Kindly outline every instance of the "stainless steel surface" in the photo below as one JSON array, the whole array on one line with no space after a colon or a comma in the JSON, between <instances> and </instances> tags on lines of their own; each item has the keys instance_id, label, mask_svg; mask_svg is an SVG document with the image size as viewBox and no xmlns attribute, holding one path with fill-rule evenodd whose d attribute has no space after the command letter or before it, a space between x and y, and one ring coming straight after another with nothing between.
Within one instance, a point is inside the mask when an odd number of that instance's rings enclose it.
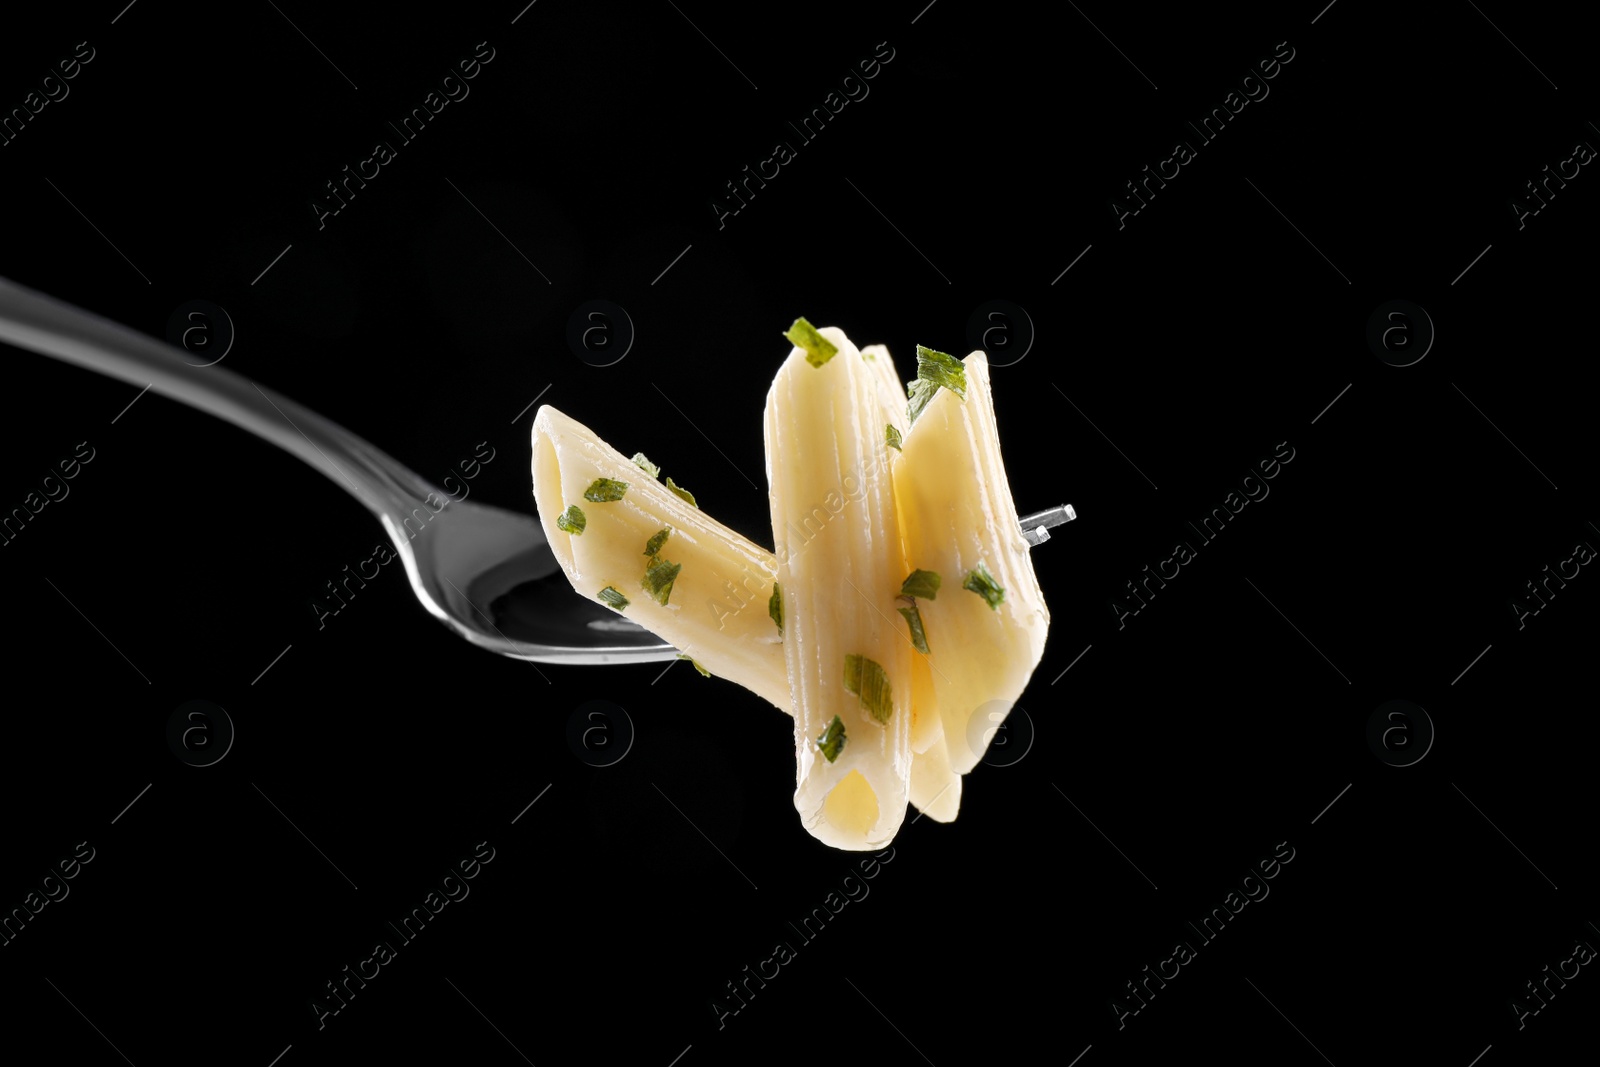
<instances>
[{"instance_id":1,"label":"stainless steel surface","mask_svg":"<svg viewBox=\"0 0 1600 1067\"><path fill-rule=\"evenodd\" d=\"M1021 517L1019 521L1024 537L1031 545L1036 546L1050 539L1048 529L1074 520L1077 516L1074 508L1069 504L1065 504Z\"/></svg>"}]
</instances>

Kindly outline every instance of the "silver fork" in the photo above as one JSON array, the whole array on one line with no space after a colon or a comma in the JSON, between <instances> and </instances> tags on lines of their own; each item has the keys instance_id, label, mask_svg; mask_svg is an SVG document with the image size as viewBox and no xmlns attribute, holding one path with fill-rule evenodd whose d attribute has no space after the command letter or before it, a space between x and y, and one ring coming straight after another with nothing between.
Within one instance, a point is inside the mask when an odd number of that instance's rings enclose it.
<instances>
[{"instance_id":1,"label":"silver fork","mask_svg":"<svg viewBox=\"0 0 1600 1067\"><path fill-rule=\"evenodd\" d=\"M539 523L532 515L451 499L434 485L356 435L290 399L224 368L190 364L180 349L0 277L0 340L140 386L236 425L306 462L352 495L378 518L397 550L416 598L429 613L473 644L512 658L555 664L633 663L674 659L678 651L643 628L573 591L560 571ZM1048 529L1077 517L1069 504L1021 518L1022 532L1032 546L1049 539ZM424 536L410 533L406 521L420 519Z\"/></svg>"}]
</instances>

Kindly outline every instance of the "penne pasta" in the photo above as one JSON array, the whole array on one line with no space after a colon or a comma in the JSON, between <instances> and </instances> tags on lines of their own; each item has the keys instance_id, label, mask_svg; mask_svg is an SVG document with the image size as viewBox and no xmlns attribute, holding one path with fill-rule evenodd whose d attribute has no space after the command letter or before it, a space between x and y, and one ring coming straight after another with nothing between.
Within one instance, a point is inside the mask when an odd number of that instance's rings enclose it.
<instances>
[{"instance_id":1,"label":"penne pasta","mask_svg":"<svg viewBox=\"0 0 1600 1067\"><path fill-rule=\"evenodd\" d=\"M576 591L593 599L609 588L626 601L626 606L612 608L666 640L714 674L736 682L785 710L790 700L780 634L767 609L775 577L775 557L710 517L574 420L547 405L540 408L533 425L533 493L544 531L559 565ZM589 494L617 499L596 501L584 497L597 482L627 485L625 490ZM667 566L655 568L655 595L644 586L655 558ZM645 551L663 529L671 530L653 555ZM570 507L582 514L582 533L574 532L577 517L567 518ZM663 588L672 566L680 567Z\"/></svg>"},{"instance_id":2,"label":"penne pasta","mask_svg":"<svg viewBox=\"0 0 1600 1067\"><path fill-rule=\"evenodd\" d=\"M912 658L912 740L913 754L911 775L908 785L908 799L918 810L940 822L952 822L958 814L962 789L961 776L951 767L931 679L931 668L927 657L915 653Z\"/></svg>"},{"instance_id":3,"label":"penne pasta","mask_svg":"<svg viewBox=\"0 0 1600 1067\"><path fill-rule=\"evenodd\" d=\"M908 787L908 799L918 810L941 822L952 822L958 813L961 793L961 775L951 767L928 657L919 650L912 658L912 772ZM862 349L864 359L867 355L880 377L880 389L890 415L886 431L892 478L897 485L901 478L940 477L933 469L919 474L915 460L908 466L904 461L903 444L909 425L904 389L885 345L870 345ZM907 559L905 523L901 517L902 553ZM911 607L920 613L920 605L912 600ZM903 614L909 609L897 607Z\"/></svg>"},{"instance_id":4,"label":"penne pasta","mask_svg":"<svg viewBox=\"0 0 1600 1067\"><path fill-rule=\"evenodd\" d=\"M965 399L949 388L938 388L906 435L895 469L896 496L908 567L935 571L943 580L936 597L918 601L927 637L931 683L951 768L964 775L976 765L1000 721L1024 690L1043 653L1049 617L1020 525L1001 457L985 354L977 350L965 359Z\"/></svg>"},{"instance_id":5,"label":"penne pasta","mask_svg":"<svg viewBox=\"0 0 1600 1067\"><path fill-rule=\"evenodd\" d=\"M911 764L911 645L894 605L904 568L884 427L892 416L885 403L881 376L839 329L816 331L832 354L795 347L773 381L765 407L765 443L779 582L784 592L784 649L794 717L797 766L795 805L805 828L823 842L840 849L878 849L890 842L904 819Z\"/></svg>"},{"instance_id":6,"label":"penne pasta","mask_svg":"<svg viewBox=\"0 0 1600 1067\"><path fill-rule=\"evenodd\" d=\"M706 670L743 686L793 716L796 752L795 806L807 831L833 848L868 850L888 845L903 822L908 801L941 823L957 817L964 775L974 767L1041 659L1049 618L1004 473L984 353L963 360L918 348L918 378L904 391L884 345L857 349L841 331L797 321L788 336L796 342L769 389L764 422L775 554L708 517L644 457L625 458L586 427L549 406L540 409L533 426L533 492L551 550L575 591L598 598L691 656Z\"/></svg>"},{"instance_id":7,"label":"penne pasta","mask_svg":"<svg viewBox=\"0 0 1600 1067\"><path fill-rule=\"evenodd\" d=\"M885 407L885 431L893 430L892 436L885 432L883 439L887 445L890 441L902 441L908 427L904 388L895 370L892 358L884 344L867 345L860 349L862 356L877 377L882 401ZM894 445L890 455L897 457L899 445Z\"/></svg>"}]
</instances>

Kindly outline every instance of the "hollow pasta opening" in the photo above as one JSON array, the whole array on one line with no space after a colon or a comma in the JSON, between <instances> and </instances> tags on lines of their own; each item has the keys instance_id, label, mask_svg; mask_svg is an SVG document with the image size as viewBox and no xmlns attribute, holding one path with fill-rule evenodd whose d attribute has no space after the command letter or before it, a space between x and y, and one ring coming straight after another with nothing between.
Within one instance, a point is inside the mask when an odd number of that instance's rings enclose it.
<instances>
[{"instance_id":1,"label":"hollow pasta opening","mask_svg":"<svg viewBox=\"0 0 1600 1067\"><path fill-rule=\"evenodd\" d=\"M852 770L828 793L823 806L823 818L839 833L853 837L866 837L879 819L879 807L875 792L859 770Z\"/></svg>"}]
</instances>

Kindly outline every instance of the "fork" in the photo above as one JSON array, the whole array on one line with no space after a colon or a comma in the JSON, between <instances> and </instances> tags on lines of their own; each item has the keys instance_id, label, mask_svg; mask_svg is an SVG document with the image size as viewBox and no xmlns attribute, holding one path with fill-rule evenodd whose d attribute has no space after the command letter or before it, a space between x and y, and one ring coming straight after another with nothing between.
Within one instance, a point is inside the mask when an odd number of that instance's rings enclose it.
<instances>
[{"instance_id":1,"label":"fork","mask_svg":"<svg viewBox=\"0 0 1600 1067\"><path fill-rule=\"evenodd\" d=\"M555 664L636 663L676 659L679 651L643 628L571 590L537 521L532 515L450 498L435 486L365 440L285 396L221 367L191 364L180 349L0 277L0 340L145 388L233 424L301 459L343 488L379 519L402 561L413 592L427 612L473 644L511 658ZM1019 524L1030 546L1049 540L1048 529L1077 518L1070 504L1022 517ZM421 533L411 533L405 522L422 519Z\"/></svg>"}]
</instances>

